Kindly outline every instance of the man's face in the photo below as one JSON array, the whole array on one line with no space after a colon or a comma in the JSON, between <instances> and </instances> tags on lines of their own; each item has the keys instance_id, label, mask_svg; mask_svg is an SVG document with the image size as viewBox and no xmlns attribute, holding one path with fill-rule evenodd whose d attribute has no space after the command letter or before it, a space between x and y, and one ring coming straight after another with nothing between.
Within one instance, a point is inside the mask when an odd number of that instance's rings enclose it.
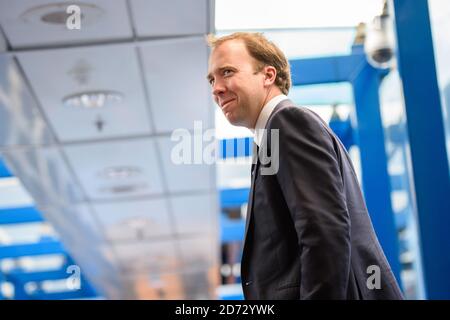
<instances>
[{"instance_id":1,"label":"man's face","mask_svg":"<svg viewBox=\"0 0 450 320\"><path fill-rule=\"evenodd\" d=\"M264 85L264 76L263 72L256 72L255 67L257 63L255 59L249 55L244 42L241 40L229 40L216 47L212 52L209 61L209 67L208 80L211 84L212 94L215 101L221 109L227 119L231 124L239 126L244 126L248 128L254 128L257 119L266 96L267 89Z\"/></svg>"}]
</instances>

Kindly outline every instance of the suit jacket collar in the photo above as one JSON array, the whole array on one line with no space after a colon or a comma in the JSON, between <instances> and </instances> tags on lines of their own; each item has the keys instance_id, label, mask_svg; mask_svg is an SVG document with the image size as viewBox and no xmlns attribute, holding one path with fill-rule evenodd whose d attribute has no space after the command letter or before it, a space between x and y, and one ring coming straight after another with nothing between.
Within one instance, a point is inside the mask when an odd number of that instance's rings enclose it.
<instances>
[{"instance_id":1,"label":"suit jacket collar","mask_svg":"<svg viewBox=\"0 0 450 320\"><path fill-rule=\"evenodd\" d=\"M269 118L278 104L284 100L288 99L286 95L282 94L274 97L270 100L266 104L261 110L256 123L255 128L252 132L254 133L254 142L260 147L263 138L264 130L267 124Z\"/></svg>"},{"instance_id":2,"label":"suit jacket collar","mask_svg":"<svg viewBox=\"0 0 450 320\"><path fill-rule=\"evenodd\" d=\"M267 135L269 132L269 124L272 117L281 109L290 106L295 106L295 105L292 101L288 99L284 99L275 106L266 121L264 129L262 130L262 134L260 138L260 144L256 146L258 146L259 153L257 157L258 161L260 158L261 152L262 152L267 144ZM251 163L256 163L256 161L255 161Z\"/></svg>"}]
</instances>

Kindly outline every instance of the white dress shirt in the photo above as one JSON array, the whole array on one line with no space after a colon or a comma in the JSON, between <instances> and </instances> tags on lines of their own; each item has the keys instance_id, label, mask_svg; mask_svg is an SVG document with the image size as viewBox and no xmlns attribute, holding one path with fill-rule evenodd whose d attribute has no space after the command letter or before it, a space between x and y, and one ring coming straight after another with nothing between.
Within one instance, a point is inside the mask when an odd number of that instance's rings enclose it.
<instances>
[{"instance_id":1,"label":"white dress shirt","mask_svg":"<svg viewBox=\"0 0 450 320\"><path fill-rule=\"evenodd\" d=\"M254 134L254 141L260 148L262 141L265 127L270 116L276 106L282 101L288 99L287 95L281 94L274 97L266 103L266 104L262 109L258 117L255 127L255 129L251 130Z\"/></svg>"}]
</instances>

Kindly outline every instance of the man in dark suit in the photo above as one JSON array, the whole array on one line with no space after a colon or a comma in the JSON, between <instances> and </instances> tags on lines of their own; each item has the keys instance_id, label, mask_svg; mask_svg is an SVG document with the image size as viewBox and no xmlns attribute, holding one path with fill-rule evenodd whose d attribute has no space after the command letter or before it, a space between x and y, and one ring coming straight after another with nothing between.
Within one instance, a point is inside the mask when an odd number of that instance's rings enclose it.
<instances>
[{"instance_id":1,"label":"man in dark suit","mask_svg":"<svg viewBox=\"0 0 450 320\"><path fill-rule=\"evenodd\" d=\"M289 64L282 51L260 34L246 33L237 33L217 39L211 36L208 40L212 50L209 62L208 79L211 85L213 97L231 124L250 128L254 133L254 162L252 166L252 180L248 206L245 238L241 268L244 295L246 299L402 299L402 295L373 229L363 197L350 158L339 140L321 118L308 109L295 106L286 96L291 85Z\"/></svg>"}]
</instances>

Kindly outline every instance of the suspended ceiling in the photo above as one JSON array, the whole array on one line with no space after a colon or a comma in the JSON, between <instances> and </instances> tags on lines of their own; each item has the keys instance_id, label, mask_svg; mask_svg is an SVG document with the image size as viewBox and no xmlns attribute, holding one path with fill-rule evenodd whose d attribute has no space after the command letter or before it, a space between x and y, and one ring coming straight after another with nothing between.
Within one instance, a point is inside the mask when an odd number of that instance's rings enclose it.
<instances>
[{"instance_id":1,"label":"suspended ceiling","mask_svg":"<svg viewBox=\"0 0 450 320\"><path fill-rule=\"evenodd\" d=\"M201 121L203 129L214 128L213 106L206 81L208 51L204 35L212 31L213 2L205 0L113 0L92 0L88 2L27 0L19 1L0 0L0 25L3 35L0 39L0 151L12 172L19 178L44 216L55 226L65 246L80 266L83 273L105 298L190 298L214 298L214 288L217 283L218 247L218 208L214 165L176 165L170 157L175 143L170 137L174 129L194 130L194 121ZM72 95L93 91L106 91L117 94L119 98L101 108L84 108L63 103ZM60 20L69 4L79 4L82 13L81 30L69 30Z\"/></svg>"}]
</instances>

